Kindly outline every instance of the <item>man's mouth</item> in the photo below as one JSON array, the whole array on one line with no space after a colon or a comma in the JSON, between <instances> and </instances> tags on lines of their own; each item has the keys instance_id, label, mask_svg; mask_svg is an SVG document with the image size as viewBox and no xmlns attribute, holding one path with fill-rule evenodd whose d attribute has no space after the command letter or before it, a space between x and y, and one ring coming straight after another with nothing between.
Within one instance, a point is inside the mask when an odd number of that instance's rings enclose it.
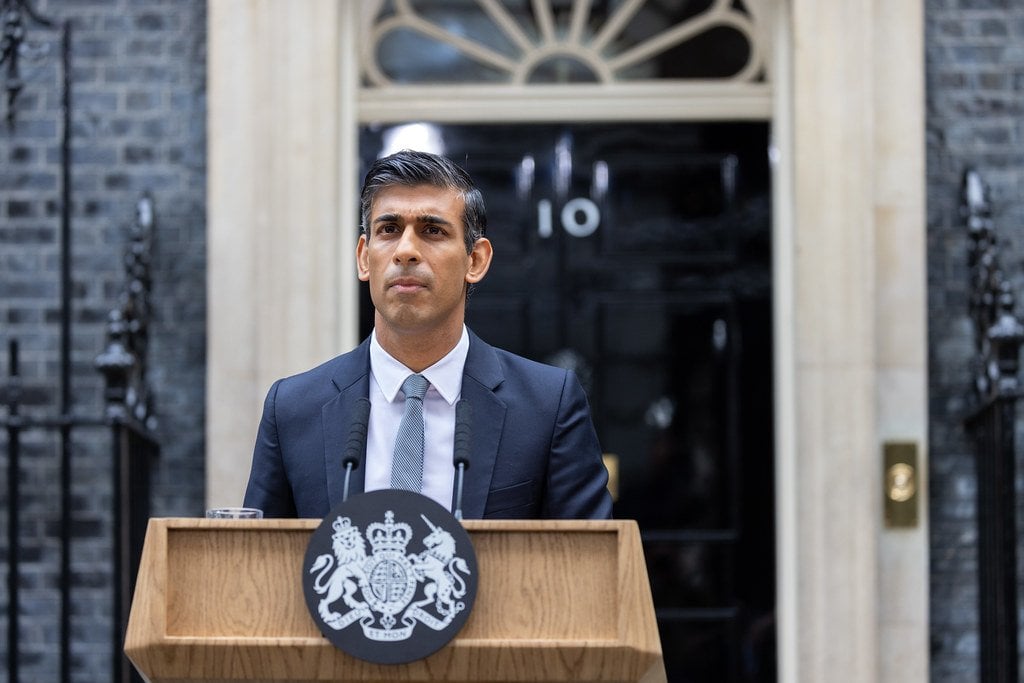
<instances>
[{"instance_id":1,"label":"man's mouth","mask_svg":"<svg viewBox=\"0 0 1024 683\"><path fill-rule=\"evenodd\" d=\"M426 289L426 284L421 280L414 278L396 278L389 283L389 288L399 293L414 293Z\"/></svg>"}]
</instances>

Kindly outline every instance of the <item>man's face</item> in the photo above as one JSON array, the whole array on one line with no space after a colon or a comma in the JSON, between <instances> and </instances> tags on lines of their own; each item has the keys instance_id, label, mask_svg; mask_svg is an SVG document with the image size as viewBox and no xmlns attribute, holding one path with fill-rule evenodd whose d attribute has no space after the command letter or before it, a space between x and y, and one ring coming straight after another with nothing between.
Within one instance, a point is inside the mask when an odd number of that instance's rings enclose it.
<instances>
[{"instance_id":1,"label":"man's face","mask_svg":"<svg viewBox=\"0 0 1024 683\"><path fill-rule=\"evenodd\" d=\"M358 279L369 282L371 298L376 309L377 325L387 327L382 332L400 334L438 334L452 333L463 324L466 285L481 281L489 266L492 251L486 238L478 240L470 253L465 252L463 217L464 199L454 190L425 185L409 187L397 185L381 190L372 202L365 234L360 237L357 249Z\"/></svg>"}]
</instances>

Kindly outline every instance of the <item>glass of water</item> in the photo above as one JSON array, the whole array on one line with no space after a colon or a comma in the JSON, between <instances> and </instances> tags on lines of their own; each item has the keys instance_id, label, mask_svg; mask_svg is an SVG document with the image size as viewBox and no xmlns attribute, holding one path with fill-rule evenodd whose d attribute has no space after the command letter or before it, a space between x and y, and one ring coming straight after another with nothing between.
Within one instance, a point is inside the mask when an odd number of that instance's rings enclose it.
<instances>
[{"instance_id":1,"label":"glass of water","mask_svg":"<svg viewBox=\"0 0 1024 683\"><path fill-rule=\"evenodd\" d=\"M263 519L263 511L255 508L239 507L220 507L218 508L208 509L204 516L209 519Z\"/></svg>"}]
</instances>

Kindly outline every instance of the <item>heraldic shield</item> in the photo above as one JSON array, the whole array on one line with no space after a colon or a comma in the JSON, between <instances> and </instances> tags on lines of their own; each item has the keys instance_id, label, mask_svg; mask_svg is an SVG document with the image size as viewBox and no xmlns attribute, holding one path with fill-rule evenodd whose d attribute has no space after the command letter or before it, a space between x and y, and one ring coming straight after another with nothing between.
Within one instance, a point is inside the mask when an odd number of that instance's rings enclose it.
<instances>
[{"instance_id":1,"label":"heraldic shield","mask_svg":"<svg viewBox=\"0 0 1024 683\"><path fill-rule=\"evenodd\" d=\"M460 522L447 510L426 496L408 491L388 489L358 494L333 508L310 538L303 562L303 588L307 607L318 628L335 647L357 658L380 664L399 664L421 659L440 649L454 637L468 619L476 594L479 567L469 537Z\"/></svg>"}]
</instances>

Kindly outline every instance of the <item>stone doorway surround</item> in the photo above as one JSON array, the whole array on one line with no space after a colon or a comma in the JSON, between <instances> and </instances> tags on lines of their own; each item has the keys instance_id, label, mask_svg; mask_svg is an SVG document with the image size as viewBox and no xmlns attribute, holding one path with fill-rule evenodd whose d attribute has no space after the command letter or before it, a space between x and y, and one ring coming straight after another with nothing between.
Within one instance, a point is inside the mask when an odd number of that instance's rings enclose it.
<instances>
[{"instance_id":1,"label":"stone doorway surround","mask_svg":"<svg viewBox=\"0 0 1024 683\"><path fill-rule=\"evenodd\" d=\"M770 118L773 124L776 431L779 680L786 682L928 681L927 396L923 5L919 0L764 0L756 4L773 13L773 81L763 97L732 101L736 118ZM356 344L355 228L346 217L356 215L357 128L372 101L360 97L357 63L361 29L358 0L218 0L209 4L209 120L207 492L210 506L240 502L263 397L272 379L310 367ZM911 529L887 529L883 519L882 446L893 439L918 444L919 524ZM653 91L650 101L695 118L715 115L723 105L714 91L685 96ZM410 97L398 110L444 113ZM553 99L545 105L577 106Z\"/></svg>"}]
</instances>

